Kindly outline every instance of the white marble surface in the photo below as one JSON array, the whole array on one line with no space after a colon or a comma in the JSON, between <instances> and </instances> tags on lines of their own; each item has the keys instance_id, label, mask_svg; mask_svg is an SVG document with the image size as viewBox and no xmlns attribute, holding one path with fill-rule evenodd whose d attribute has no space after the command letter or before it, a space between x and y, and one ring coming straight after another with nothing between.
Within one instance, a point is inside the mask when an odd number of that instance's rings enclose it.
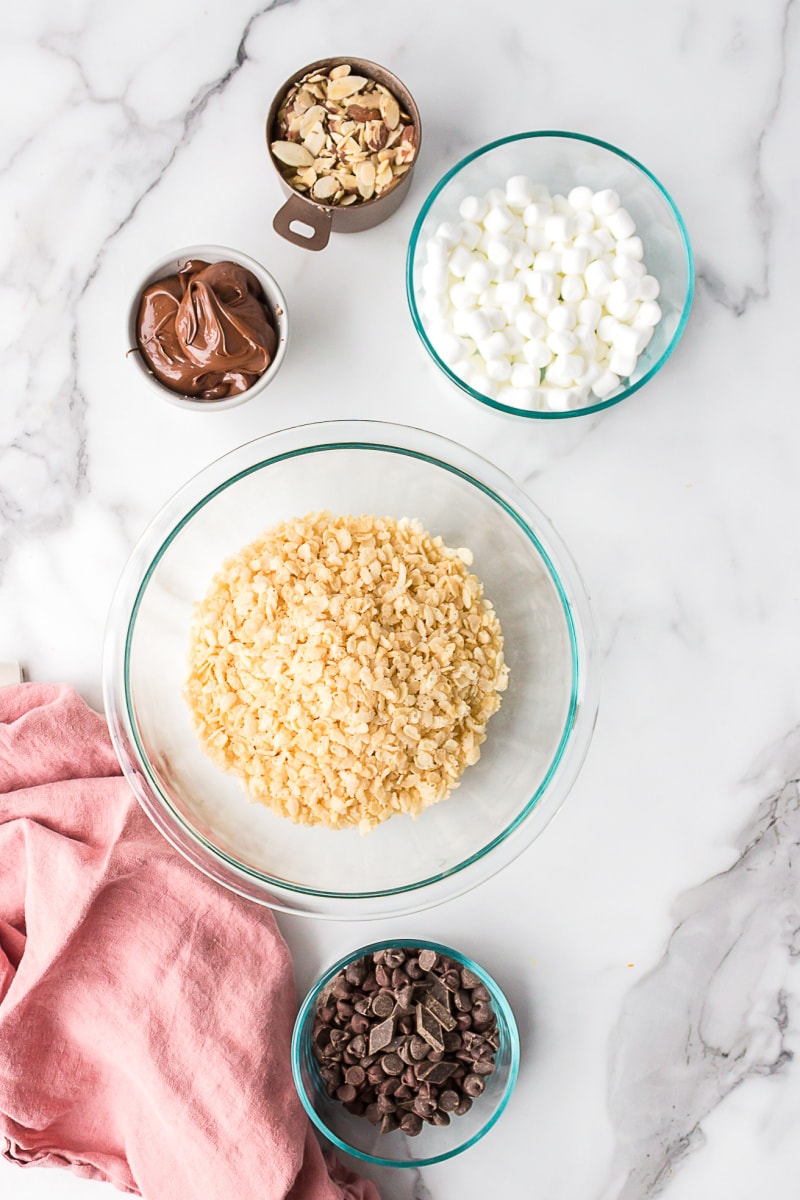
<instances>
[{"instance_id":1,"label":"white marble surface","mask_svg":"<svg viewBox=\"0 0 800 1200\"><path fill-rule=\"evenodd\" d=\"M514 865L470 895L416 918L385 923L386 934L430 936L469 950L506 985L524 1038L521 1078L506 1115L484 1142L446 1166L382 1176L384 1200L537 1195L573 1200L795 1199L800 1171L800 1017L798 843L800 836L800 567L796 536L800 411L793 367L800 254L796 237L800 103L800 5L788 0L539 5L510 0L365 5L354 0L172 4L34 0L3 11L0 47L2 237L0 241L0 565L0 658L20 659L34 680L69 680L97 705L104 618L114 585L134 538L168 495L213 457L260 433L320 418L373 416L415 423L456 437L504 467L549 514L577 558L592 599L602 647L603 691L596 735L581 777L553 825ZM431 184L464 152L508 132L546 127L582 130L624 147L662 178L686 215L700 276L693 316L675 358L640 395L594 418L549 425L503 418L470 404L436 376L412 331L403 292L404 248L414 215ZM274 88L302 62L333 53L363 54L393 67L418 98L426 140L409 199L390 223L311 255L281 242L270 226L280 195L263 150L263 121ZM293 343L278 381L254 404L207 417L160 403L126 360L125 310L133 284L152 258L199 240L238 246L265 263L287 292ZM303 988L331 958L375 934L376 928L282 920ZM109 1197L112 1189L53 1172L0 1165L3 1200Z\"/></svg>"}]
</instances>

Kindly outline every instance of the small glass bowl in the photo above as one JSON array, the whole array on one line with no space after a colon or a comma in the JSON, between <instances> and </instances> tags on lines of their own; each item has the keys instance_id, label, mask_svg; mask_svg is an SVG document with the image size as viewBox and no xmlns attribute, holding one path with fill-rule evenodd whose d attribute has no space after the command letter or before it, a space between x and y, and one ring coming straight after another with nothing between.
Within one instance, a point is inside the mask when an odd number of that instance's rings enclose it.
<instances>
[{"instance_id":1,"label":"small glass bowl","mask_svg":"<svg viewBox=\"0 0 800 1200\"><path fill-rule=\"evenodd\" d=\"M613 406L643 387L663 367L681 337L689 316L694 288L694 266L688 235L683 219L669 193L646 167L618 148L597 139L572 132L536 131L509 136L477 149L452 167L433 188L423 205L411 233L406 266L406 292L414 326L431 358L445 375L470 397L496 410L521 417L548 420L586 415ZM535 183L545 184L551 192L565 194L574 187L584 185L596 190L611 188L619 193L622 205L632 214L644 247L644 259L649 273L658 279L661 289L658 301L663 315L646 350L639 357L633 374L608 398L565 410L542 410L513 407L475 390L437 353L428 334L429 323L421 312L422 276L426 243L442 222L460 221L459 204L467 195L484 195L492 187L503 187L508 177L525 173Z\"/></svg>"},{"instance_id":2,"label":"small glass bowl","mask_svg":"<svg viewBox=\"0 0 800 1200\"><path fill-rule=\"evenodd\" d=\"M517 1079L520 1055L519 1035L512 1009L498 984L482 967L454 949L429 941L405 938L381 941L359 948L332 965L314 984L303 1001L293 1031L291 1054L294 1081L303 1106L317 1129L340 1150L369 1164L402 1168L418 1168L447 1160L470 1148L493 1127L506 1107ZM322 989L344 968L363 957L391 947L430 949L455 961L475 974L489 991L500 1036L493 1074L487 1077L485 1090L465 1115L453 1118L448 1126L424 1126L418 1136L410 1137L398 1130L383 1135L365 1118L350 1114L338 1100L329 1097L312 1049L311 1036L317 1001Z\"/></svg>"},{"instance_id":3,"label":"small glass bowl","mask_svg":"<svg viewBox=\"0 0 800 1200\"><path fill-rule=\"evenodd\" d=\"M332 919L367 919L418 911L465 892L512 861L544 829L565 798L580 769L592 735L598 706L599 672L593 624L584 587L569 554L543 514L504 473L464 447L426 431L376 422L342 421L292 428L254 440L215 461L187 483L159 512L131 554L109 613L104 658L104 697L111 736L124 771L143 808L166 837L199 869L238 893L282 911ZM278 522L320 509L338 513L415 517L452 547L468 546L474 554L474 569L501 619L510 678L499 712L492 717L479 761L467 769L452 797L412 817L398 815L363 837L356 831L297 826L247 798L239 781L217 768L202 750L182 695L192 614L224 560Z\"/></svg>"}]
</instances>

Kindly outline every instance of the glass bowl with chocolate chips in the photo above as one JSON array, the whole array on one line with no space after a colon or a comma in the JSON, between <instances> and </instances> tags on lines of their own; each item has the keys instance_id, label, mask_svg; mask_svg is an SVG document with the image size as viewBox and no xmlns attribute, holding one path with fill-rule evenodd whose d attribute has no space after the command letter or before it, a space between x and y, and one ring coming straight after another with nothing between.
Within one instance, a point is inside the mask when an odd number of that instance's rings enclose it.
<instances>
[{"instance_id":1,"label":"glass bowl with chocolate chips","mask_svg":"<svg viewBox=\"0 0 800 1200\"><path fill-rule=\"evenodd\" d=\"M429 941L389 940L362 947L334 964L310 989L296 1021L292 1044L293 1075L302 1103L317 1129L344 1152L376 1165L416 1168L445 1160L473 1145L495 1124L507 1104L516 1081L519 1062L519 1038L513 1013L502 991L484 969L457 951Z\"/></svg>"}]
</instances>

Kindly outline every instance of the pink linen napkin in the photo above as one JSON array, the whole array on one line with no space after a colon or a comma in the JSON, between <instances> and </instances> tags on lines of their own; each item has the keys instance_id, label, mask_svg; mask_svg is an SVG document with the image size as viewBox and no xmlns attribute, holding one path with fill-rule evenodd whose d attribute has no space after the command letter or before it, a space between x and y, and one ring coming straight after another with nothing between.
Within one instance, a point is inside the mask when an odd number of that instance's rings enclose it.
<instances>
[{"instance_id":1,"label":"pink linen napkin","mask_svg":"<svg viewBox=\"0 0 800 1200\"><path fill-rule=\"evenodd\" d=\"M104 721L65 686L24 684L0 689L0 1144L6 1139L5 1157L17 1163L62 1166L154 1200L379 1200L376 1188L333 1161L326 1163L292 1085L289 1046L296 1001L291 958L271 913L220 888L183 860L149 823L120 774Z\"/></svg>"}]
</instances>

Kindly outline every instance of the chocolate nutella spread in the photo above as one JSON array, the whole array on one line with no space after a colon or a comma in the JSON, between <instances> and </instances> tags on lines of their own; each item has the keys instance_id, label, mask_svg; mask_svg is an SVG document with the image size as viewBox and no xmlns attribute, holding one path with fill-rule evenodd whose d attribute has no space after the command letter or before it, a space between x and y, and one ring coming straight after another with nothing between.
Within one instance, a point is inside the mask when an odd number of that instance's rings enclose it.
<instances>
[{"instance_id":1,"label":"chocolate nutella spread","mask_svg":"<svg viewBox=\"0 0 800 1200\"><path fill-rule=\"evenodd\" d=\"M171 390L201 399L214 400L240 393L250 388L269 366L276 349L276 333L260 284L251 272L230 260L209 264L198 259L188 261L178 272L148 286L141 297L137 323L138 347L155 376Z\"/></svg>"}]
</instances>

